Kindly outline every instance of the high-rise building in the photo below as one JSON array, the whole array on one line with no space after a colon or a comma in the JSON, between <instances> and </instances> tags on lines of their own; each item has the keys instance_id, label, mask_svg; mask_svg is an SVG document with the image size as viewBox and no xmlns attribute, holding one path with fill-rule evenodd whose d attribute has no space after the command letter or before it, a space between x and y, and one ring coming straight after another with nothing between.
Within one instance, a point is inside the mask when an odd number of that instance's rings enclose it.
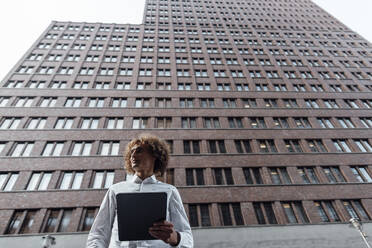
<instances>
[{"instance_id":1,"label":"high-rise building","mask_svg":"<svg viewBox=\"0 0 372 248\"><path fill-rule=\"evenodd\" d=\"M82 247L107 188L112 184L126 179L122 155L127 142L141 133L152 133L166 140L172 148L171 164L163 179L179 188L194 234L196 247L363 247L358 231L348 228L348 220L354 216L364 222L366 232L372 233L372 45L309 0L147 0L141 25L97 23L52 22L0 84L0 247L39 247L42 235L51 234L57 239L56 247Z\"/></svg>"}]
</instances>

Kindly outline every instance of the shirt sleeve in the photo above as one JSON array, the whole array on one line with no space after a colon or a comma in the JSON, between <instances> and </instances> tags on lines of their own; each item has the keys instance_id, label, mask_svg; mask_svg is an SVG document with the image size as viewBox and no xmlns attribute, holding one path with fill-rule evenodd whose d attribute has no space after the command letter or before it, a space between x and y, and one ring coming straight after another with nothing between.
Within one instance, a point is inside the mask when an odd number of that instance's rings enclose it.
<instances>
[{"instance_id":1,"label":"shirt sleeve","mask_svg":"<svg viewBox=\"0 0 372 248\"><path fill-rule=\"evenodd\" d=\"M109 246L111 235L112 227L114 222L116 206L116 200L114 192L110 188L106 194L102 202L99 210L90 231L87 239L87 243L86 248L106 248Z\"/></svg>"},{"instance_id":2,"label":"shirt sleeve","mask_svg":"<svg viewBox=\"0 0 372 248\"><path fill-rule=\"evenodd\" d=\"M187 216L179 193L177 189L175 188L174 188L170 197L169 207L170 211L170 220L173 224L175 228L176 231L179 232L181 238L179 244L175 247L180 248L192 248L193 246L193 237Z\"/></svg>"}]
</instances>

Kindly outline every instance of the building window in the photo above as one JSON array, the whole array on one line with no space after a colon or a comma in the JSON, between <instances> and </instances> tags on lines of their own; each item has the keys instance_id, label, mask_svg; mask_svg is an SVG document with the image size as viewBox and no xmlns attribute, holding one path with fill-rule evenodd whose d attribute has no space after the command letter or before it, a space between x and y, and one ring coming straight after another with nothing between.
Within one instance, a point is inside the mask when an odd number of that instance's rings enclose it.
<instances>
[{"instance_id":1,"label":"building window","mask_svg":"<svg viewBox=\"0 0 372 248\"><path fill-rule=\"evenodd\" d=\"M100 107L104 107L104 98L88 98L87 106L90 107L95 107L93 108Z\"/></svg>"},{"instance_id":2,"label":"building window","mask_svg":"<svg viewBox=\"0 0 372 248\"><path fill-rule=\"evenodd\" d=\"M186 171L186 185L190 186L195 185L205 185L204 176L204 169L199 168L195 169L187 168Z\"/></svg>"},{"instance_id":3,"label":"building window","mask_svg":"<svg viewBox=\"0 0 372 248\"><path fill-rule=\"evenodd\" d=\"M264 118L260 117L251 117L247 120L249 120L250 127L253 128L267 128L267 126L266 126Z\"/></svg>"},{"instance_id":4,"label":"building window","mask_svg":"<svg viewBox=\"0 0 372 248\"><path fill-rule=\"evenodd\" d=\"M289 128L288 118L286 117L273 117L273 121L276 128Z\"/></svg>"},{"instance_id":5,"label":"building window","mask_svg":"<svg viewBox=\"0 0 372 248\"><path fill-rule=\"evenodd\" d=\"M81 103L82 98L78 97L68 97L66 101L64 106L67 107L79 107Z\"/></svg>"},{"instance_id":6,"label":"building window","mask_svg":"<svg viewBox=\"0 0 372 248\"><path fill-rule=\"evenodd\" d=\"M30 129L43 129L45 126L47 118L41 117L30 117L27 121L25 125L25 128Z\"/></svg>"},{"instance_id":7,"label":"building window","mask_svg":"<svg viewBox=\"0 0 372 248\"><path fill-rule=\"evenodd\" d=\"M156 98L155 106L159 108L171 108L172 106L171 102L171 98Z\"/></svg>"},{"instance_id":8,"label":"building window","mask_svg":"<svg viewBox=\"0 0 372 248\"><path fill-rule=\"evenodd\" d=\"M372 173L369 171L368 166L354 166L356 167L351 167L351 170L354 175L359 182L372 182Z\"/></svg>"},{"instance_id":9,"label":"building window","mask_svg":"<svg viewBox=\"0 0 372 248\"><path fill-rule=\"evenodd\" d=\"M277 100L278 99L264 99L265 107L268 108L276 108L278 107Z\"/></svg>"},{"instance_id":10,"label":"building window","mask_svg":"<svg viewBox=\"0 0 372 248\"><path fill-rule=\"evenodd\" d=\"M13 105L15 107L31 107L34 99L34 97L17 97L14 102Z\"/></svg>"},{"instance_id":11,"label":"building window","mask_svg":"<svg viewBox=\"0 0 372 248\"><path fill-rule=\"evenodd\" d=\"M99 121L99 117L82 117L79 127L82 129L97 129L98 127Z\"/></svg>"},{"instance_id":12,"label":"building window","mask_svg":"<svg viewBox=\"0 0 372 248\"><path fill-rule=\"evenodd\" d=\"M243 170L244 176L247 184L263 184L262 176L261 175L260 168L246 167L244 167Z\"/></svg>"},{"instance_id":13,"label":"building window","mask_svg":"<svg viewBox=\"0 0 372 248\"><path fill-rule=\"evenodd\" d=\"M11 191L13 188L18 178L19 174L18 172L11 172L9 173L5 172L1 172L0 175L0 191Z\"/></svg>"},{"instance_id":14,"label":"building window","mask_svg":"<svg viewBox=\"0 0 372 248\"><path fill-rule=\"evenodd\" d=\"M219 206L221 221L223 226L240 225L244 225L244 221L242 216L240 203L219 203L218 206Z\"/></svg>"},{"instance_id":15,"label":"building window","mask_svg":"<svg viewBox=\"0 0 372 248\"><path fill-rule=\"evenodd\" d=\"M372 118L365 117L363 118L359 118L362 123L363 124L365 128L372 128Z\"/></svg>"},{"instance_id":16,"label":"building window","mask_svg":"<svg viewBox=\"0 0 372 248\"><path fill-rule=\"evenodd\" d=\"M57 129L71 129L74 121L74 118L68 117L59 117L56 122L54 128Z\"/></svg>"},{"instance_id":17,"label":"building window","mask_svg":"<svg viewBox=\"0 0 372 248\"><path fill-rule=\"evenodd\" d=\"M135 101L135 106L136 108L149 107L150 105L150 98L136 98Z\"/></svg>"},{"instance_id":18,"label":"building window","mask_svg":"<svg viewBox=\"0 0 372 248\"><path fill-rule=\"evenodd\" d=\"M274 213L272 205L275 203L271 202L254 202L253 205L254 210L258 224L278 224L277 220Z\"/></svg>"},{"instance_id":19,"label":"building window","mask_svg":"<svg viewBox=\"0 0 372 248\"><path fill-rule=\"evenodd\" d=\"M313 140L306 140L309 148L311 151L312 152L318 152L316 153L323 152L327 152L327 151L321 140L317 139Z\"/></svg>"},{"instance_id":20,"label":"building window","mask_svg":"<svg viewBox=\"0 0 372 248\"><path fill-rule=\"evenodd\" d=\"M64 142L58 142L48 141L45 146L42 152L41 156L60 156L62 152L64 146Z\"/></svg>"},{"instance_id":21,"label":"building window","mask_svg":"<svg viewBox=\"0 0 372 248\"><path fill-rule=\"evenodd\" d=\"M55 105L57 101L57 97L42 97L38 105L40 107L55 107Z\"/></svg>"},{"instance_id":22,"label":"building window","mask_svg":"<svg viewBox=\"0 0 372 248\"><path fill-rule=\"evenodd\" d=\"M132 127L134 129L143 129L147 128L148 124L148 117L135 117L137 118L133 118Z\"/></svg>"},{"instance_id":23,"label":"building window","mask_svg":"<svg viewBox=\"0 0 372 248\"><path fill-rule=\"evenodd\" d=\"M312 127L307 117L296 117L298 118L294 118L295 123L297 128L310 128Z\"/></svg>"},{"instance_id":24,"label":"building window","mask_svg":"<svg viewBox=\"0 0 372 248\"><path fill-rule=\"evenodd\" d=\"M200 141L198 140L184 140L183 143L184 150L184 154L199 154L200 152Z\"/></svg>"},{"instance_id":25,"label":"building window","mask_svg":"<svg viewBox=\"0 0 372 248\"><path fill-rule=\"evenodd\" d=\"M10 151L8 154L8 156L15 157L27 157L31 155L32 147L33 149L34 143L32 142L15 142L10 150Z\"/></svg>"},{"instance_id":26,"label":"building window","mask_svg":"<svg viewBox=\"0 0 372 248\"><path fill-rule=\"evenodd\" d=\"M172 124L172 118L170 117L156 117L155 122L156 120L155 125L155 127L158 128L171 128Z\"/></svg>"},{"instance_id":27,"label":"building window","mask_svg":"<svg viewBox=\"0 0 372 248\"><path fill-rule=\"evenodd\" d=\"M349 146L346 141L347 140L343 140L339 139L337 140L332 140L332 141L338 152L348 152L348 153L352 152Z\"/></svg>"},{"instance_id":28,"label":"building window","mask_svg":"<svg viewBox=\"0 0 372 248\"><path fill-rule=\"evenodd\" d=\"M276 153L278 152L274 142L274 140L268 139L266 140L257 140L259 147L259 152L262 153Z\"/></svg>"},{"instance_id":29,"label":"building window","mask_svg":"<svg viewBox=\"0 0 372 248\"><path fill-rule=\"evenodd\" d=\"M208 152L211 153L226 153L226 150L224 140L209 140L207 141L208 147Z\"/></svg>"},{"instance_id":30,"label":"building window","mask_svg":"<svg viewBox=\"0 0 372 248\"><path fill-rule=\"evenodd\" d=\"M295 201L293 202L282 202L282 206L284 210L285 214L287 218L288 223L309 223L309 220L306 214L301 202Z\"/></svg>"},{"instance_id":31,"label":"building window","mask_svg":"<svg viewBox=\"0 0 372 248\"><path fill-rule=\"evenodd\" d=\"M93 207L89 207L91 208L84 208L80 224L79 225L78 231L90 231L91 228L99 208Z\"/></svg>"},{"instance_id":32,"label":"building window","mask_svg":"<svg viewBox=\"0 0 372 248\"><path fill-rule=\"evenodd\" d=\"M370 152L368 153L372 152L372 147L367 139L353 139L353 140L360 150L362 152Z\"/></svg>"},{"instance_id":33,"label":"building window","mask_svg":"<svg viewBox=\"0 0 372 248\"><path fill-rule=\"evenodd\" d=\"M179 106L182 108L193 108L194 106L194 99L192 98L180 98L179 102Z\"/></svg>"},{"instance_id":34,"label":"building window","mask_svg":"<svg viewBox=\"0 0 372 248\"><path fill-rule=\"evenodd\" d=\"M114 180L115 172L112 170L108 170L110 171L94 171L93 173L92 180L90 186L90 188L98 189L103 188L108 188L113 184Z\"/></svg>"},{"instance_id":35,"label":"building window","mask_svg":"<svg viewBox=\"0 0 372 248\"><path fill-rule=\"evenodd\" d=\"M102 141L104 142L100 142L100 145L98 154L104 156L115 156L119 155L119 148L120 144L119 141Z\"/></svg>"},{"instance_id":36,"label":"building window","mask_svg":"<svg viewBox=\"0 0 372 248\"><path fill-rule=\"evenodd\" d=\"M70 154L72 156L89 156L92 146L92 142L88 141L74 141L72 144L69 155Z\"/></svg>"},{"instance_id":37,"label":"building window","mask_svg":"<svg viewBox=\"0 0 372 248\"><path fill-rule=\"evenodd\" d=\"M331 121L331 118L317 118L318 122L322 128L334 128L334 126Z\"/></svg>"},{"instance_id":38,"label":"building window","mask_svg":"<svg viewBox=\"0 0 372 248\"><path fill-rule=\"evenodd\" d=\"M10 221L8 226L6 229L5 234L18 234L31 233L32 231L32 227L35 221L35 216L38 210L15 210Z\"/></svg>"},{"instance_id":39,"label":"building window","mask_svg":"<svg viewBox=\"0 0 372 248\"><path fill-rule=\"evenodd\" d=\"M315 201L314 203L318 210L318 212L322 222L339 222L341 221L333 205L332 201Z\"/></svg>"},{"instance_id":40,"label":"building window","mask_svg":"<svg viewBox=\"0 0 372 248\"><path fill-rule=\"evenodd\" d=\"M188 209L189 207L189 213L190 225L191 227L204 226L211 226L210 214L209 212L210 204L189 204Z\"/></svg>"},{"instance_id":41,"label":"building window","mask_svg":"<svg viewBox=\"0 0 372 248\"><path fill-rule=\"evenodd\" d=\"M318 176L317 176L315 171L313 167L298 167L297 170L300 176L305 184L318 184L319 182Z\"/></svg>"},{"instance_id":42,"label":"building window","mask_svg":"<svg viewBox=\"0 0 372 248\"><path fill-rule=\"evenodd\" d=\"M271 178L273 184L279 184L277 185L284 184L291 184L291 181L287 171L286 168L280 167L271 167L270 166L269 171Z\"/></svg>"},{"instance_id":43,"label":"building window","mask_svg":"<svg viewBox=\"0 0 372 248\"><path fill-rule=\"evenodd\" d=\"M236 100L237 99L231 98L224 98L223 100L222 98L223 104L223 106L226 108L235 108L237 107Z\"/></svg>"},{"instance_id":44,"label":"building window","mask_svg":"<svg viewBox=\"0 0 372 248\"><path fill-rule=\"evenodd\" d=\"M200 101L200 107L205 108L213 108L215 107L215 103L213 98L201 98Z\"/></svg>"},{"instance_id":45,"label":"building window","mask_svg":"<svg viewBox=\"0 0 372 248\"><path fill-rule=\"evenodd\" d=\"M67 232L70 222L73 209L49 209L45 217L44 222L42 226L42 232L44 233L57 232Z\"/></svg>"},{"instance_id":46,"label":"building window","mask_svg":"<svg viewBox=\"0 0 372 248\"><path fill-rule=\"evenodd\" d=\"M229 128L241 128L245 127L243 125L242 119L244 118L240 117L228 117Z\"/></svg>"},{"instance_id":47,"label":"building window","mask_svg":"<svg viewBox=\"0 0 372 248\"><path fill-rule=\"evenodd\" d=\"M0 121L0 129L8 129L6 130L12 129L16 129L21 121L22 118L16 117L3 117Z\"/></svg>"},{"instance_id":48,"label":"building window","mask_svg":"<svg viewBox=\"0 0 372 248\"><path fill-rule=\"evenodd\" d=\"M231 168L213 168L214 178L216 186L217 185L233 185L234 183Z\"/></svg>"},{"instance_id":49,"label":"building window","mask_svg":"<svg viewBox=\"0 0 372 248\"><path fill-rule=\"evenodd\" d=\"M303 151L300 144L300 140L290 139L292 140L284 140L285 145L288 151L289 152L293 153L297 152L298 153L302 153Z\"/></svg>"},{"instance_id":50,"label":"building window","mask_svg":"<svg viewBox=\"0 0 372 248\"><path fill-rule=\"evenodd\" d=\"M105 128L110 129L123 129L124 127L124 118L120 117L109 117L108 119L107 117L105 124Z\"/></svg>"},{"instance_id":51,"label":"building window","mask_svg":"<svg viewBox=\"0 0 372 248\"><path fill-rule=\"evenodd\" d=\"M48 186L52 176L52 172L33 172L31 177L27 185L26 190L47 190L48 188Z\"/></svg>"},{"instance_id":52,"label":"building window","mask_svg":"<svg viewBox=\"0 0 372 248\"><path fill-rule=\"evenodd\" d=\"M345 200L344 199L343 204L350 217L351 218L355 218L363 221L364 220L368 221L369 220L371 219L365 210L360 200Z\"/></svg>"},{"instance_id":53,"label":"building window","mask_svg":"<svg viewBox=\"0 0 372 248\"><path fill-rule=\"evenodd\" d=\"M234 140L234 142L236 149L238 153L252 153L251 142L251 140Z\"/></svg>"},{"instance_id":54,"label":"building window","mask_svg":"<svg viewBox=\"0 0 372 248\"><path fill-rule=\"evenodd\" d=\"M111 103L111 107L127 107L127 98L113 98Z\"/></svg>"},{"instance_id":55,"label":"building window","mask_svg":"<svg viewBox=\"0 0 372 248\"><path fill-rule=\"evenodd\" d=\"M305 99L305 103L308 108L319 108L319 106L316 99Z\"/></svg>"},{"instance_id":56,"label":"building window","mask_svg":"<svg viewBox=\"0 0 372 248\"><path fill-rule=\"evenodd\" d=\"M322 167L323 171L327 178L330 183L346 182L346 181L339 168L340 167L334 166L330 166L332 167Z\"/></svg>"},{"instance_id":57,"label":"building window","mask_svg":"<svg viewBox=\"0 0 372 248\"><path fill-rule=\"evenodd\" d=\"M203 117L203 127L206 128L218 128L222 127L220 125L219 118L217 117Z\"/></svg>"},{"instance_id":58,"label":"building window","mask_svg":"<svg viewBox=\"0 0 372 248\"><path fill-rule=\"evenodd\" d=\"M196 128L196 118L194 117L182 117L181 120L181 127L184 128Z\"/></svg>"},{"instance_id":59,"label":"building window","mask_svg":"<svg viewBox=\"0 0 372 248\"><path fill-rule=\"evenodd\" d=\"M74 81L74 84L72 88L75 89L88 89L89 82L80 82L76 81L75 83ZM77 105L76 107L78 107ZM80 106L80 103L79 104Z\"/></svg>"},{"instance_id":60,"label":"building window","mask_svg":"<svg viewBox=\"0 0 372 248\"><path fill-rule=\"evenodd\" d=\"M69 189L80 189L84 174L84 172L74 171L64 171L66 172L62 172L60 178L59 182L58 189L64 190Z\"/></svg>"}]
</instances>

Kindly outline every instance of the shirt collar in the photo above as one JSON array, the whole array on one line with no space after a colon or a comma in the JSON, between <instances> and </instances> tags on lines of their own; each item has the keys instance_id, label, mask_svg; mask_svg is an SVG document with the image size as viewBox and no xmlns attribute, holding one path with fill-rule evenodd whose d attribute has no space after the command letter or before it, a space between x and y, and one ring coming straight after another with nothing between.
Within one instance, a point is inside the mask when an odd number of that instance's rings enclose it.
<instances>
[{"instance_id":1,"label":"shirt collar","mask_svg":"<svg viewBox=\"0 0 372 248\"><path fill-rule=\"evenodd\" d=\"M156 176L154 175L143 180L136 175L133 175L132 180L133 183L138 184L144 183L145 184L155 183L157 180L156 181Z\"/></svg>"}]
</instances>

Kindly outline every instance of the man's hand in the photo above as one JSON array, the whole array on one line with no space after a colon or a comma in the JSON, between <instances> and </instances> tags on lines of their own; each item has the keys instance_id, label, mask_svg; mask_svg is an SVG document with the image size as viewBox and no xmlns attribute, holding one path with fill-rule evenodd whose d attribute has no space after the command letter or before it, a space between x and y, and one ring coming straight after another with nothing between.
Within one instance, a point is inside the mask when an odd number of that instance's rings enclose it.
<instances>
[{"instance_id":1,"label":"man's hand","mask_svg":"<svg viewBox=\"0 0 372 248\"><path fill-rule=\"evenodd\" d=\"M160 239L169 244L173 246L174 246L178 245L180 241L180 237L178 233L176 232L172 223L164 220L165 221L155 222L152 227L149 228L149 231L150 235L156 238Z\"/></svg>"}]
</instances>

